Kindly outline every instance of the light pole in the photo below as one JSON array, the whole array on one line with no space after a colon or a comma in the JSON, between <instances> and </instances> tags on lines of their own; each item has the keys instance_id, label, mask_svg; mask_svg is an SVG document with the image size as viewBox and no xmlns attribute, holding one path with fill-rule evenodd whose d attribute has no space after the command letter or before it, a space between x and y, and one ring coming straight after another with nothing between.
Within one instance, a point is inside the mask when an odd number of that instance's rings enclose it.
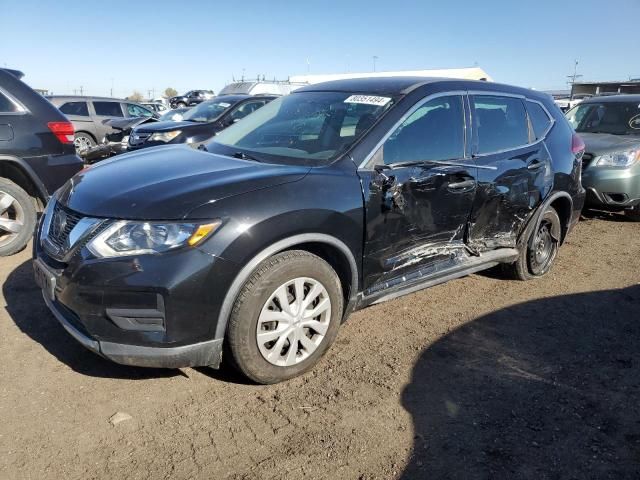
<instances>
[{"instance_id":1,"label":"light pole","mask_svg":"<svg viewBox=\"0 0 640 480\"><path fill-rule=\"evenodd\" d=\"M573 100L573 95L574 85L576 81L577 78L581 78L583 76L578 74L577 73L577 67L579 63L577 59L574 62L574 70L573 75L570 75L566 77L570 79L571 89L570 101L571 100Z\"/></svg>"},{"instance_id":2,"label":"light pole","mask_svg":"<svg viewBox=\"0 0 640 480\"><path fill-rule=\"evenodd\" d=\"M376 72L376 63L379 58L379 57L375 55L371 58L373 58L373 72Z\"/></svg>"}]
</instances>

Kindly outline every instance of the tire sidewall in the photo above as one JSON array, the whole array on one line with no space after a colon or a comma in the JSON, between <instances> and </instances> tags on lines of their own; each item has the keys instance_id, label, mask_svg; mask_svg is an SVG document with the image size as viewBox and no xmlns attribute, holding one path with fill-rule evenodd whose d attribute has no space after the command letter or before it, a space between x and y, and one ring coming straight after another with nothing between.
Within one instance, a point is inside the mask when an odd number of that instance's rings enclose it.
<instances>
[{"instance_id":1,"label":"tire sidewall","mask_svg":"<svg viewBox=\"0 0 640 480\"><path fill-rule=\"evenodd\" d=\"M23 209L25 218L23 228L15 238L8 244L0 247L0 256L7 256L12 255L24 249L33 234L36 222L37 215L34 200L25 191L12 181L6 179L0 178L0 192L6 193L10 195L18 201Z\"/></svg>"},{"instance_id":2,"label":"tire sidewall","mask_svg":"<svg viewBox=\"0 0 640 480\"><path fill-rule=\"evenodd\" d=\"M561 236L561 223L558 215L554 208L549 206L542 214L540 218L534 223L526 236L526 244L524 244L519 258L519 274L525 279L531 279L540 278L544 276L552 269L558 254L560 241L556 242L554 247L553 258L546 268L542 272L535 274L531 271L529 260L529 256L533 241L541 222L547 220L552 224L552 229L558 231Z\"/></svg>"},{"instance_id":3,"label":"tire sidewall","mask_svg":"<svg viewBox=\"0 0 640 480\"><path fill-rule=\"evenodd\" d=\"M343 308L343 299L341 286L337 275L330 265L319 257L306 252L286 252L263 262L241 290L231 315L229 329L227 334L234 363L247 377L259 383L274 383L298 376L315 365L335 340L341 320ZM331 301L331 317L328 329L322 342L310 356L296 365L285 367L273 365L266 360L259 351L256 335L258 321L262 308L277 288L287 281L299 277L307 277L320 282L325 288Z\"/></svg>"}]
</instances>

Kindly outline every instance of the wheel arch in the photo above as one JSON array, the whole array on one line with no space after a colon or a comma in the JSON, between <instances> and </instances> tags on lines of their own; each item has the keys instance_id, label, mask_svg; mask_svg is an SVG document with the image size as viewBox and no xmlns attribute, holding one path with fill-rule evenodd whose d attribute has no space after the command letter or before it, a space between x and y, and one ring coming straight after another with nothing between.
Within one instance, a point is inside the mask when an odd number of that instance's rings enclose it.
<instances>
[{"instance_id":1,"label":"wheel arch","mask_svg":"<svg viewBox=\"0 0 640 480\"><path fill-rule=\"evenodd\" d=\"M30 166L23 160L18 157L2 155L0 155L0 176L9 180L15 183L24 190L31 196L39 200L45 205L48 201L49 195L43 184Z\"/></svg>"},{"instance_id":2,"label":"wheel arch","mask_svg":"<svg viewBox=\"0 0 640 480\"><path fill-rule=\"evenodd\" d=\"M244 266L235 277L224 298L218 317L214 338L219 339L224 337L233 305L244 284L258 265L269 257L281 252L291 250L306 250L319 256L329 263L339 276L345 296L345 307L343 319L348 315L355 300L359 286L359 273L357 263L353 254L346 244L339 239L330 235L319 233L305 233L283 239L270 245L262 250L248 262ZM348 291L344 292L347 285Z\"/></svg>"},{"instance_id":3,"label":"wheel arch","mask_svg":"<svg viewBox=\"0 0 640 480\"><path fill-rule=\"evenodd\" d=\"M86 129L79 129L75 131L76 135L80 133L88 135L90 137L97 143L97 139L95 134Z\"/></svg>"},{"instance_id":4,"label":"wheel arch","mask_svg":"<svg viewBox=\"0 0 640 480\"><path fill-rule=\"evenodd\" d=\"M536 212L532 217L527 227L523 229L520 239L527 237L530 227L534 227L534 230L539 227L544 211L550 206L556 210L560 219L562 228L560 244L562 244L568 232L572 216L573 206L573 200L569 193L562 191L556 191L551 194L541 203Z\"/></svg>"}]
</instances>

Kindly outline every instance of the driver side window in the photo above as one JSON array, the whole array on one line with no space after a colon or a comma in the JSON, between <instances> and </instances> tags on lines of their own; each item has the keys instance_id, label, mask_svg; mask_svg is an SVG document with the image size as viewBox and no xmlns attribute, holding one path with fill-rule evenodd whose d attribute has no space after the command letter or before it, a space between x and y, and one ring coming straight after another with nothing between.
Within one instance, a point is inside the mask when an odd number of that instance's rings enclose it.
<instances>
[{"instance_id":1,"label":"driver side window","mask_svg":"<svg viewBox=\"0 0 640 480\"><path fill-rule=\"evenodd\" d=\"M404 162L459 159L464 157L464 112L462 95L452 95L433 99L423 104L403 121L385 142L383 146L383 160L385 164L392 164Z\"/></svg>"}]
</instances>

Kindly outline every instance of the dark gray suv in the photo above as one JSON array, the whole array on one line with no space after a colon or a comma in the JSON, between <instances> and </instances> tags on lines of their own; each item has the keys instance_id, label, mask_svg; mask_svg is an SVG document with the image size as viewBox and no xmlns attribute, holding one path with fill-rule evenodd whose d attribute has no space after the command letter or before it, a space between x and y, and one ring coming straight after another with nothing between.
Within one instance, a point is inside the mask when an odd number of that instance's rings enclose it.
<instances>
[{"instance_id":1,"label":"dark gray suv","mask_svg":"<svg viewBox=\"0 0 640 480\"><path fill-rule=\"evenodd\" d=\"M159 118L158 114L143 106L131 101L105 97L73 96L51 96L47 98L66 115L73 124L76 132L74 142L76 151L80 152L93 146L102 141L106 134L113 131L111 127L103 122L111 119L129 117L150 117Z\"/></svg>"}]
</instances>

